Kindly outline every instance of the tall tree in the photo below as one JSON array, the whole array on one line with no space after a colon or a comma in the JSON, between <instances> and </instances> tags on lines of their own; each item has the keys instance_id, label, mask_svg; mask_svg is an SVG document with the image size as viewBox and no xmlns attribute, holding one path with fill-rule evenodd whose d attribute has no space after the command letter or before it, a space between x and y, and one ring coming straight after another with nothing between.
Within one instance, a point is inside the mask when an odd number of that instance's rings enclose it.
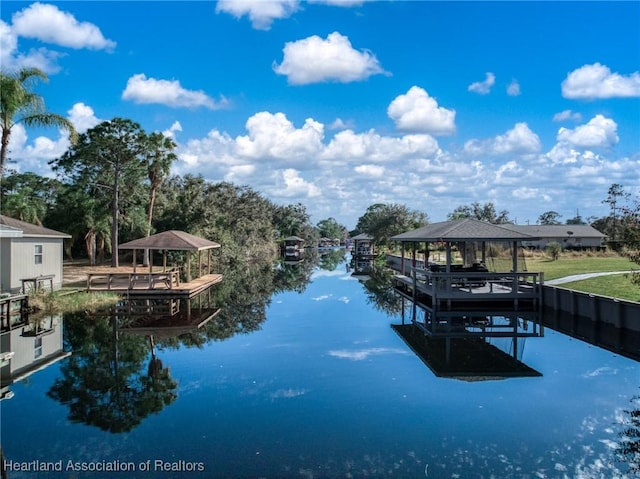
<instances>
[{"instance_id":1,"label":"tall tree","mask_svg":"<svg viewBox=\"0 0 640 479\"><path fill-rule=\"evenodd\" d=\"M60 186L58 181L40 176L32 172L22 173L14 172L2 179L0 186L0 209L3 214L31 223L41 225L48 211L54 206L57 191Z\"/></svg>"},{"instance_id":2,"label":"tall tree","mask_svg":"<svg viewBox=\"0 0 640 479\"><path fill-rule=\"evenodd\" d=\"M428 220L427 216L423 213L418 211L408 209L407 206L399 204L373 204L367 210L364 215L359 218L356 227L357 232L366 233L372 236L374 244L378 246L388 246L390 243L390 238L395 235L407 231L418 228L427 224Z\"/></svg>"},{"instance_id":3,"label":"tall tree","mask_svg":"<svg viewBox=\"0 0 640 479\"><path fill-rule=\"evenodd\" d=\"M329 238L334 239L338 238L343 239L346 237L347 231L346 227L340 224L332 217L319 221L316 225L319 231L320 236Z\"/></svg>"},{"instance_id":4,"label":"tall tree","mask_svg":"<svg viewBox=\"0 0 640 479\"><path fill-rule=\"evenodd\" d=\"M491 202L487 202L482 205L478 202L475 202L470 205L462 205L455 208L453 212L448 214L447 217L450 220L454 220L468 218L474 218L482 221L486 221L495 224L504 224L513 222L509 218L509 213L507 210L503 210L498 213L496 212L495 205Z\"/></svg>"},{"instance_id":5,"label":"tall tree","mask_svg":"<svg viewBox=\"0 0 640 479\"><path fill-rule=\"evenodd\" d=\"M601 202L604 204L608 204L611 210L610 217L610 224L607 233L612 241L617 241L618 220L619 206L621 202L629 197L629 193L627 193L622 185L615 183L609 187L606 199Z\"/></svg>"},{"instance_id":6,"label":"tall tree","mask_svg":"<svg viewBox=\"0 0 640 479\"><path fill-rule=\"evenodd\" d=\"M16 124L21 123L28 127L60 127L67 130L73 144L77 138L77 133L72 123L67 119L60 115L46 111L43 98L32 90L36 80L48 81L48 77L44 72L36 68L23 68L14 73L0 72L0 121L2 128L0 155L0 177L3 176L8 154L8 149L11 131Z\"/></svg>"},{"instance_id":7,"label":"tall tree","mask_svg":"<svg viewBox=\"0 0 640 479\"><path fill-rule=\"evenodd\" d=\"M71 147L62 157L51 162L55 171L69 177L71 181L101 196L107 195L111 205L111 240L112 254L111 267L119 267L118 251L121 198L123 191L128 202L132 203L139 200L139 186L145 176L145 163L146 134L139 124L127 119L116 118L101 123L80 136L77 144Z\"/></svg>"},{"instance_id":8,"label":"tall tree","mask_svg":"<svg viewBox=\"0 0 640 479\"><path fill-rule=\"evenodd\" d=\"M152 224L156 195L158 189L170 172L171 164L178 158L174 151L177 145L171 138L166 137L161 133L155 132L148 135L146 142L145 157L147 165L147 171L149 182L149 199L147 215L147 222L146 235L150 236L152 229ZM147 250L145 250L144 259L144 265L148 264L149 255Z\"/></svg>"},{"instance_id":9,"label":"tall tree","mask_svg":"<svg viewBox=\"0 0 640 479\"><path fill-rule=\"evenodd\" d=\"M548 211L538 216L538 223L541 225L560 225L559 217L563 216L555 211Z\"/></svg>"}]
</instances>

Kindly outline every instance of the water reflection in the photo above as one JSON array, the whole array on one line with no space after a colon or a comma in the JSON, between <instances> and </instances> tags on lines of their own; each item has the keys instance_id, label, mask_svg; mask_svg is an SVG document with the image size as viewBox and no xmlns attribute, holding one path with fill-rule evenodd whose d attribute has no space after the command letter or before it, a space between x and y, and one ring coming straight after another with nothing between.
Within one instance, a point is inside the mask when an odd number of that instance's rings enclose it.
<instances>
[{"instance_id":1,"label":"water reflection","mask_svg":"<svg viewBox=\"0 0 640 479\"><path fill-rule=\"evenodd\" d=\"M25 313L17 316L4 327L0 339L0 374L1 380L0 399L9 399L13 397L13 392L9 389L13 383L23 380L35 372L43 369L72 354L63 350L63 328L61 315L29 314Z\"/></svg>"},{"instance_id":2,"label":"water reflection","mask_svg":"<svg viewBox=\"0 0 640 479\"><path fill-rule=\"evenodd\" d=\"M61 366L61 373L48 392L48 396L69 407L69 421L83 423L114 433L130 431L141 423L147 416L158 413L177 399L178 383L171 376L170 367L161 360L161 350L200 347L211 341L216 341L257 330L266 319L266 310L275 292L291 290L302 292L311 279L314 264L309 261L292 265L282 262L274 267L269 262L241 266L225 274L224 281L190 299L153 297L124 299L112 308L87 314L70 314L65 317L65 349L73 352L73 356Z\"/></svg>"}]
</instances>

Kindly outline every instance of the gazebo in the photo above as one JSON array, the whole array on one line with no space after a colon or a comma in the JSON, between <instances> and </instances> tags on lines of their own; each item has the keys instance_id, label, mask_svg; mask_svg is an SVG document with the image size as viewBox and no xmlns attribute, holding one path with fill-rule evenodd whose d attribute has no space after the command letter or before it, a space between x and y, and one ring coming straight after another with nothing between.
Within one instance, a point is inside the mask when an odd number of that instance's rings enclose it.
<instances>
[{"instance_id":1,"label":"gazebo","mask_svg":"<svg viewBox=\"0 0 640 479\"><path fill-rule=\"evenodd\" d=\"M182 231L171 230L135 240L120 245L119 249L126 249L133 250L133 264L131 268L127 267L112 269L98 268L87 274L87 291L109 291L141 295L161 295L186 296L191 297L210 286L221 281L223 275L209 273L211 266L211 250L220 247L218 243L201 238ZM180 268L167 268L167 262L166 251L186 251L187 255L186 266L186 283L181 283ZM149 250L149 262L148 271L138 271L137 258L137 250ZM163 262L162 271L154 270L153 261L153 251L163 251ZM198 276L192 280L190 255L196 251L198 255ZM207 273L203 275L202 251L207 251Z\"/></svg>"},{"instance_id":2,"label":"gazebo","mask_svg":"<svg viewBox=\"0 0 640 479\"><path fill-rule=\"evenodd\" d=\"M190 255L193 251L198 253L198 277L202 275L202 264L201 251L207 251L207 271L210 271L211 259L211 250L215 248L220 248L220 244L182 231L174 230L170 230L135 240L119 245L119 249L126 249L133 250L133 263L134 273L136 270L136 262L137 250L149 250L149 261L150 273L153 265L152 256L153 250L159 250L163 251L163 271L166 271L166 251L170 250L175 251L187 251L187 268L186 275L187 281L191 281Z\"/></svg>"},{"instance_id":3,"label":"gazebo","mask_svg":"<svg viewBox=\"0 0 640 479\"><path fill-rule=\"evenodd\" d=\"M401 243L401 256L396 283L400 288L408 291L413 298L424 297L426 304L438 309L444 305L447 309L468 306L470 302L488 307L497 303L512 303L516 308L526 302L538 308L541 298L542 273L527 272L519 253L521 242L539 239L523 232L512 225L498 225L470 218L464 219L435 223L394 236L390 239ZM429 244L436 244L444 249L446 254L445 264L439 264L429 261ZM463 264L454 264L452 252L455 246L460 254ZM424 243L424 261L418 264L416 253ZM413 256L409 261L405 256L405 247L409 245Z\"/></svg>"}]
</instances>

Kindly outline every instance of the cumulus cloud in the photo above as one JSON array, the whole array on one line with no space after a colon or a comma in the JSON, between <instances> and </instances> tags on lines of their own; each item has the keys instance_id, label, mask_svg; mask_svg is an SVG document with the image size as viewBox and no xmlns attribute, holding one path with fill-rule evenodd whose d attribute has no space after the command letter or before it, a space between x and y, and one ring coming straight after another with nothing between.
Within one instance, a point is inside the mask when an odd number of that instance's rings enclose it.
<instances>
[{"instance_id":1,"label":"cumulus cloud","mask_svg":"<svg viewBox=\"0 0 640 479\"><path fill-rule=\"evenodd\" d=\"M103 121L95 116L94 110L90 107L81 102L73 105L73 106L68 112L68 118L73 124L75 128L79 133L83 133L97 125Z\"/></svg>"},{"instance_id":2,"label":"cumulus cloud","mask_svg":"<svg viewBox=\"0 0 640 479\"><path fill-rule=\"evenodd\" d=\"M408 135L398 138L394 137L382 136L372 130L360 134L350 130L345 130L336 134L324 150L322 156L323 160L348 162L359 161L389 162L412 157L430 157L435 155L440 151L437 141L429 135Z\"/></svg>"},{"instance_id":3,"label":"cumulus cloud","mask_svg":"<svg viewBox=\"0 0 640 479\"><path fill-rule=\"evenodd\" d=\"M366 176L374 178L381 178L385 173L385 167L378 165L365 164L354 167L354 171L362 176Z\"/></svg>"},{"instance_id":4,"label":"cumulus cloud","mask_svg":"<svg viewBox=\"0 0 640 479\"><path fill-rule=\"evenodd\" d=\"M273 68L276 73L287 76L288 84L299 85L332 81L345 83L364 80L375 74L386 74L373 53L364 50L360 51L353 48L348 38L337 32L333 32L324 39L316 35L294 42L287 42L283 50L284 55L282 63L278 65L274 63Z\"/></svg>"},{"instance_id":5,"label":"cumulus cloud","mask_svg":"<svg viewBox=\"0 0 640 479\"><path fill-rule=\"evenodd\" d=\"M541 143L539 137L528 127L527 123L522 122L516 124L512 129L503 134L490 139L482 140L470 140L465 143L464 147L464 151L470 154L477 155L487 154L492 155L498 155L512 153L528 154L533 153L538 153L541 149Z\"/></svg>"},{"instance_id":6,"label":"cumulus cloud","mask_svg":"<svg viewBox=\"0 0 640 479\"><path fill-rule=\"evenodd\" d=\"M18 51L18 36L7 23L0 20L0 63L4 71L14 71L23 67L32 68L37 68L48 74L53 74L59 71L58 59L65 56L63 53L52 51L45 48L30 49L27 53L22 53Z\"/></svg>"},{"instance_id":7,"label":"cumulus cloud","mask_svg":"<svg viewBox=\"0 0 640 479\"><path fill-rule=\"evenodd\" d=\"M182 126L180 122L179 121L175 121L169 128L163 131L163 135L166 137L170 138L175 139L175 136L176 132L181 132L182 130Z\"/></svg>"},{"instance_id":8,"label":"cumulus cloud","mask_svg":"<svg viewBox=\"0 0 640 479\"><path fill-rule=\"evenodd\" d=\"M253 28L261 30L269 30L274 20L286 18L290 16L299 9L299 0L218 0L216 7L217 14L221 12L230 14L236 18L240 18L247 14L252 24Z\"/></svg>"},{"instance_id":9,"label":"cumulus cloud","mask_svg":"<svg viewBox=\"0 0 640 479\"><path fill-rule=\"evenodd\" d=\"M611 72L610 68L599 63L595 63L590 65L585 65L569 73L566 78L562 83L562 93L563 97L573 99L589 99L622 97L640 97L640 72L635 72L626 76L618 73Z\"/></svg>"},{"instance_id":10,"label":"cumulus cloud","mask_svg":"<svg viewBox=\"0 0 640 479\"><path fill-rule=\"evenodd\" d=\"M422 132L437 135L447 135L455 133L455 110L450 110L443 107L439 107L437 101L432 97L423 89L417 86L412 86L406 94L400 95L391 102L387 110L387 114L395 123L398 129L404 131Z\"/></svg>"},{"instance_id":11,"label":"cumulus cloud","mask_svg":"<svg viewBox=\"0 0 640 479\"><path fill-rule=\"evenodd\" d=\"M12 126L9 142L9 154L8 167L17 169L22 172L30 171L37 172L42 171L47 162L63 155L70 145L66 132L60 131L57 140L42 136L36 137L31 144L23 124L19 123Z\"/></svg>"},{"instance_id":12,"label":"cumulus cloud","mask_svg":"<svg viewBox=\"0 0 640 479\"><path fill-rule=\"evenodd\" d=\"M59 10L55 5L35 3L12 15L13 31L20 36L37 39L44 42L77 49L83 48L101 50L111 50L117 46L115 42L104 37L99 28L93 24L86 22L79 22L72 14Z\"/></svg>"},{"instance_id":13,"label":"cumulus cloud","mask_svg":"<svg viewBox=\"0 0 640 479\"><path fill-rule=\"evenodd\" d=\"M510 96L519 96L521 93L520 85L518 81L514 79L507 87L507 94Z\"/></svg>"},{"instance_id":14,"label":"cumulus cloud","mask_svg":"<svg viewBox=\"0 0 640 479\"><path fill-rule=\"evenodd\" d=\"M495 83L495 75L491 72L487 72L486 75L485 80L481 82L475 82L468 86L468 91L474 92L483 95L490 93L492 87Z\"/></svg>"},{"instance_id":15,"label":"cumulus cloud","mask_svg":"<svg viewBox=\"0 0 640 479\"><path fill-rule=\"evenodd\" d=\"M248 119L245 126L249 135L237 137L236 142L236 150L239 156L250 158L266 158L284 160L295 162L306 161L318 154L321 150L324 133L324 125L312 119L307 119L301 128L296 128L290 120L282 113L259 112Z\"/></svg>"},{"instance_id":16,"label":"cumulus cloud","mask_svg":"<svg viewBox=\"0 0 640 479\"><path fill-rule=\"evenodd\" d=\"M122 94L123 99L145 104L162 104L171 107L185 107L189 108L204 107L211 109L217 109L222 108L228 105L227 100L223 98L220 102L216 102L202 91L198 91L188 90L182 87L179 81L175 80L166 80L151 78L147 78L145 74L136 74L129 78L125 89Z\"/></svg>"},{"instance_id":17,"label":"cumulus cloud","mask_svg":"<svg viewBox=\"0 0 640 479\"><path fill-rule=\"evenodd\" d=\"M617 133L617 125L615 121L602 115L597 115L587 123L579 126L574 129L560 128L557 135L557 141L565 143L581 148L593 148L597 147L604 148L611 147L619 141Z\"/></svg>"},{"instance_id":18,"label":"cumulus cloud","mask_svg":"<svg viewBox=\"0 0 640 479\"><path fill-rule=\"evenodd\" d=\"M271 189L271 194L276 197L289 198L293 197L312 198L317 197L321 195L321 190L312 182L306 180L300 176L300 172L292 168L287 169L274 173L275 187Z\"/></svg>"},{"instance_id":19,"label":"cumulus cloud","mask_svg":"<svg viewBox=\"0 0 640 479\"><path fill-rule=\"evenodd\" d=\"M565 110L563 111L555 114L553 118L553 121L559 122L560 121L571 120L576 121L580 121L582 120L582 116L581 114L577 112L573 112L572 110Z\"/></svg>"}]
</instances>

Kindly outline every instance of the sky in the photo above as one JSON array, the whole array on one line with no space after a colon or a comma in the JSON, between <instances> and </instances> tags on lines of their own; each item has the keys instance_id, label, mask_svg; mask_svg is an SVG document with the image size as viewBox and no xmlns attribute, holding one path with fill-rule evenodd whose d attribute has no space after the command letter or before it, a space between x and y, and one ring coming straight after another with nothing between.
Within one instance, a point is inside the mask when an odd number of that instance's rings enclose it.
<instances>
[{"instance_id":1,"label":"sky","mask_svg":"<svg viewBox=\"0 0 640 479\"><path fill-rule=\"evenodd\" d=\"M542 212L557 211L562 222L579 214L584 218L609 214L603 202L611 185L618 182L632 195L640 195L640 2L465 2L330 0L154 1L104 1L28 2L3 0L0 15L0 65L4 73L29 65L46 71L50 81L35 86L48 110L68 117L81 133L103 121L119 117L137 121L148 133L159 131L175 139L178 158L171 173L249 186L277 204L304 203L313 223L331 217L351 229L373 203L398 203L427 214L430 222L443 221L457 206L490 202L520 224L535 224ZM9 168L53 176L47 162L62 155L70 145L64 132L53 129L26 129L19 123L11 131Z\"/></svg>"}]
</instances>

